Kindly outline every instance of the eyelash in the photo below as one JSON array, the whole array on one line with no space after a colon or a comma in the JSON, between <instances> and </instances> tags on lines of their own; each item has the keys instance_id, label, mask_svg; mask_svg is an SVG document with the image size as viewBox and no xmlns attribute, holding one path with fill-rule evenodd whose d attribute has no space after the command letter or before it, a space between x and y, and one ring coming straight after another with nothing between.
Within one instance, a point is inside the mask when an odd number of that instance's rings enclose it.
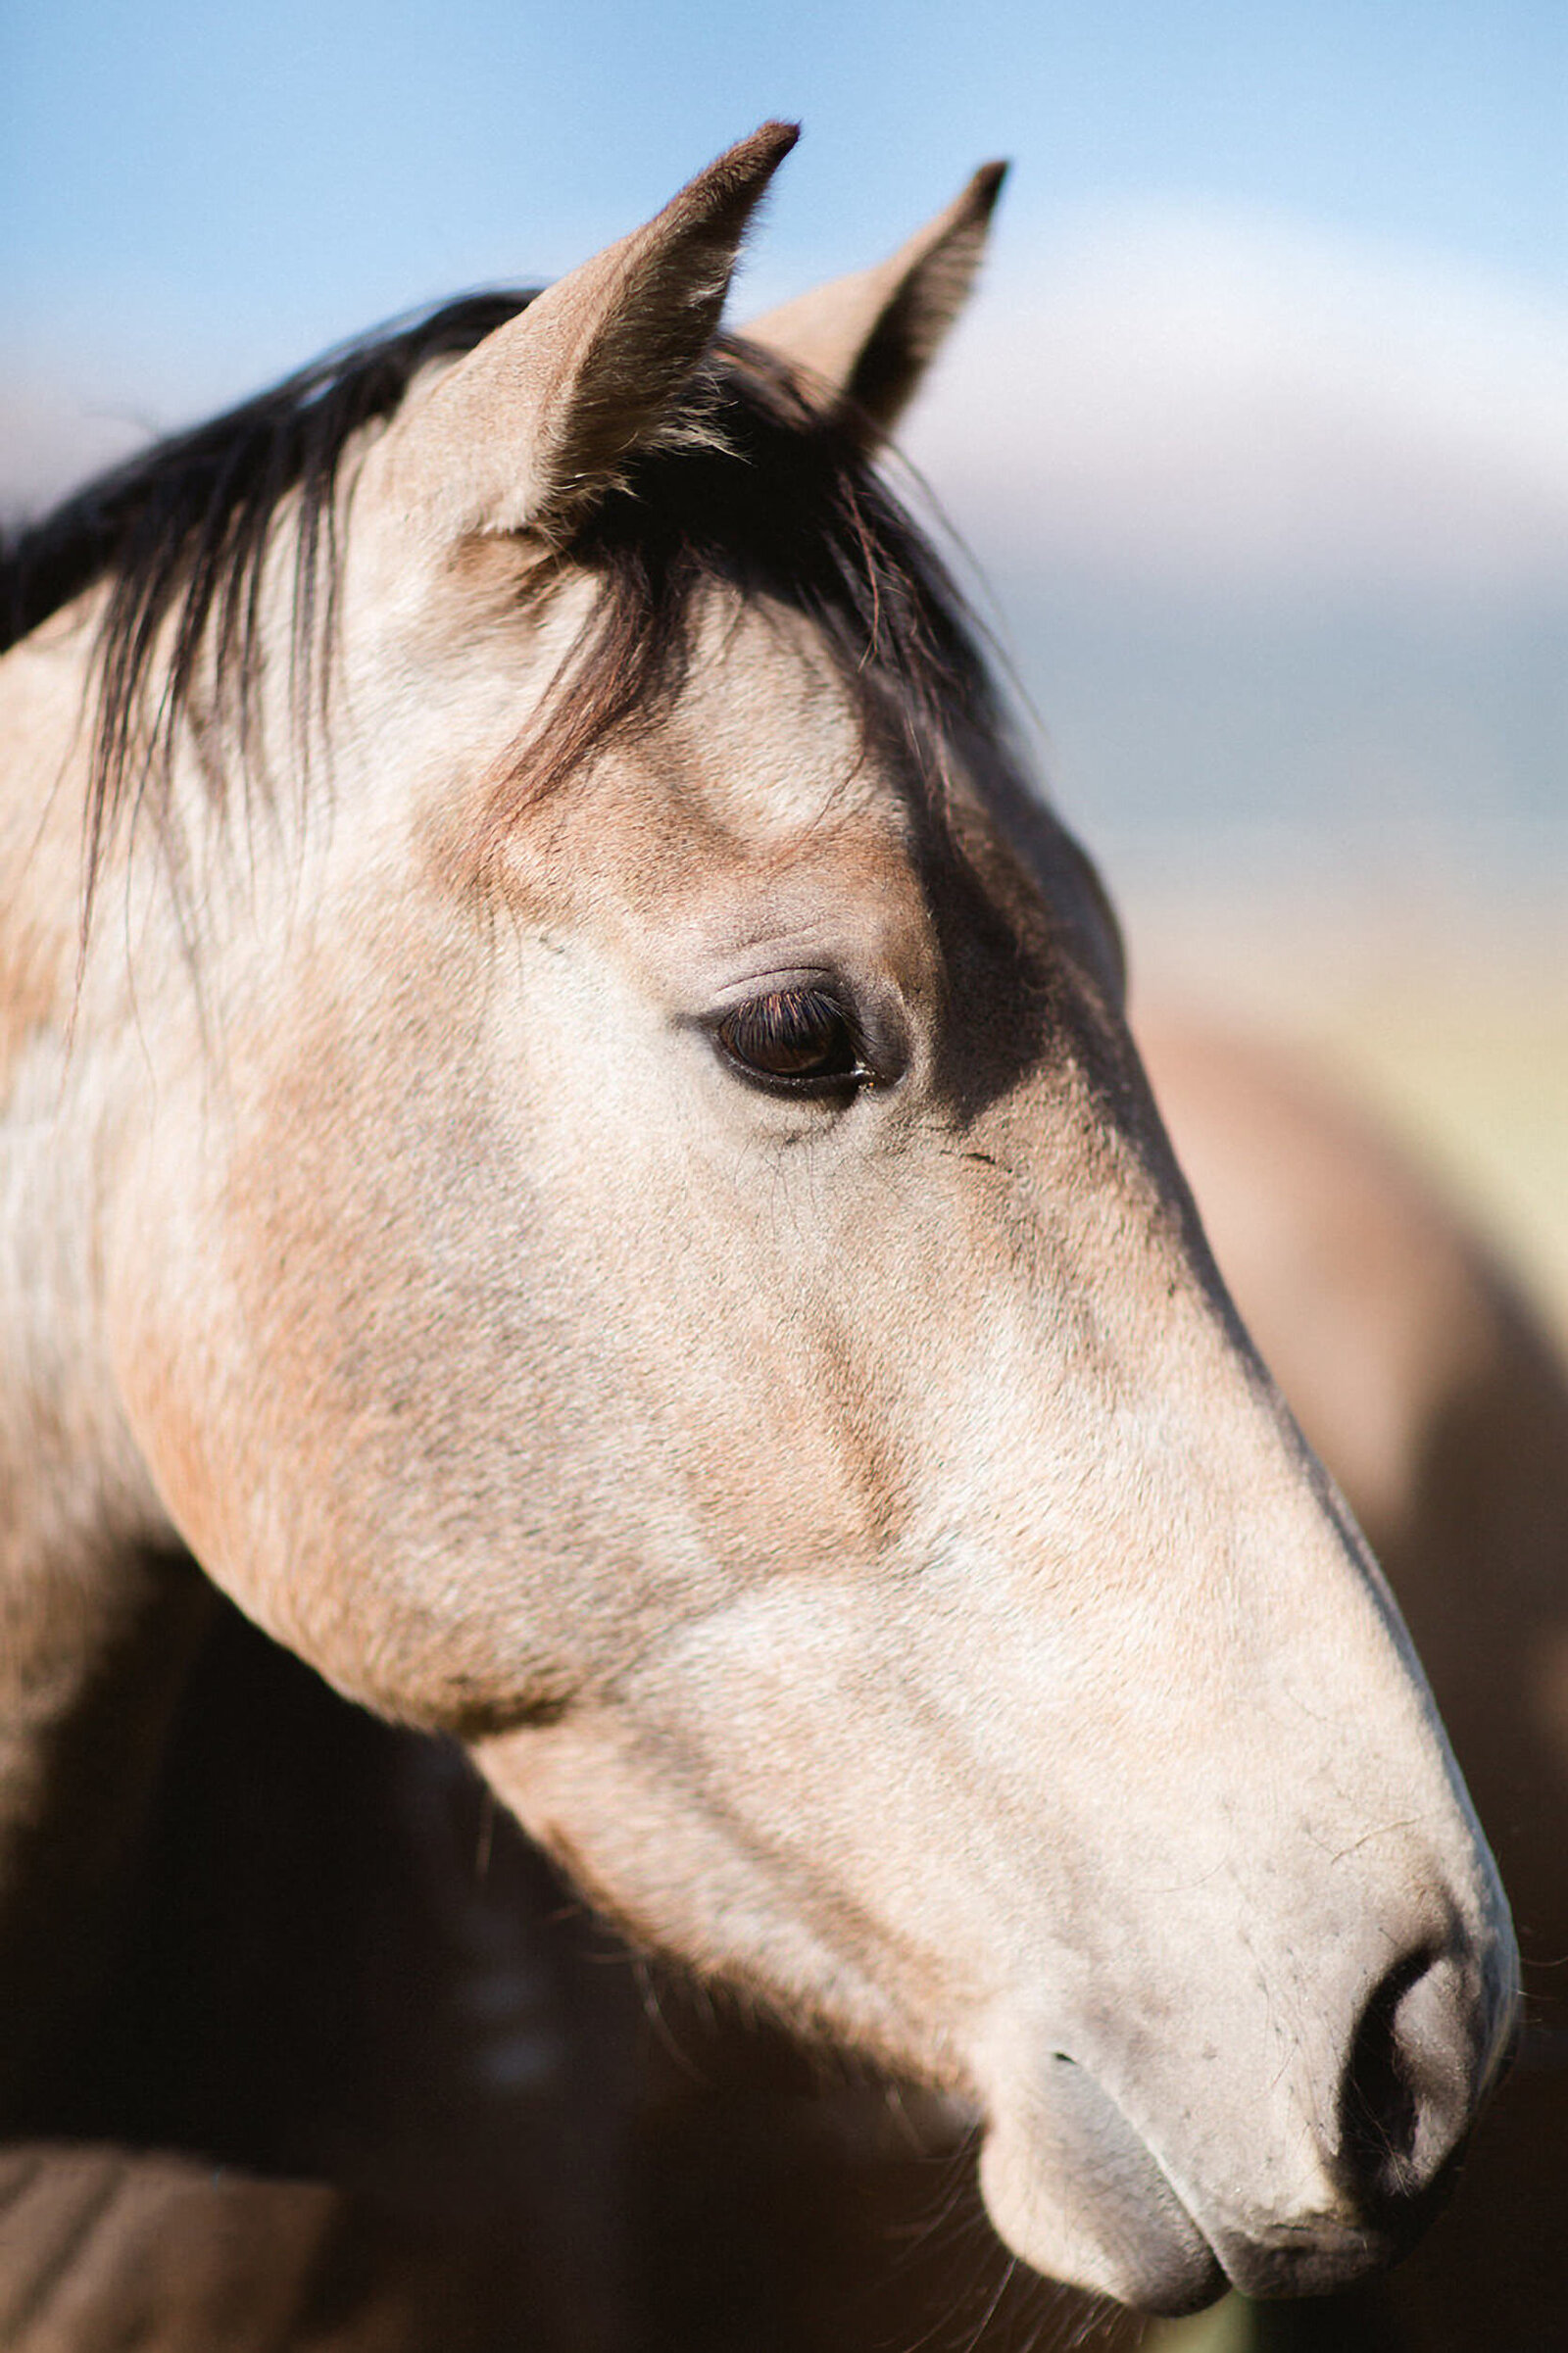
<instances>
[{"instance_id":1,"label":"eyelash","mask_svg":"<svg viewBox=\"0 0 1568 2353\"><path fill-rule=\"evenodd\" d=\"M872 1079L857 1024L835 995L820 987L795 987L766 992L735 1008L715 1025L714 1036L728 1063L746 1080L770 1092L813 1096L841 1095Z\"/></svg>"}]
</instances>

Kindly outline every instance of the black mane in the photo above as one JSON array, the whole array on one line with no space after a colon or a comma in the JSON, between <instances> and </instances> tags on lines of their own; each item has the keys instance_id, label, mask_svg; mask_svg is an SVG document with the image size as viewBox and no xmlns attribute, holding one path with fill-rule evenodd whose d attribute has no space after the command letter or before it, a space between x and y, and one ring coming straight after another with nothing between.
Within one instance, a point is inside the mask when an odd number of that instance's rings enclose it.
<instances>
[{"instance_id":1,"label":"black mane","mask_svg":"<svg viewBox=\"0 0 1568 2353\"><path fill-rule=\"evenodd\" d=\"M299 487L307 509L318 514L328 498L345 446L363 424L393 414L418 370L437 358L466 352L533 300L536 290L476 293L337 347L276 384L203 424L166 438L91 481L44 516L0 542L0 654L96 581L110 574L149 595L162 614L181 589L188 591L195 618L206 617L227 572L243 573L251 564L282 496Z\"/></svg>"},{"instance_id":2,"label":"black mane","mask_svg":"<svg viewBox=\"0 0 1568 2353\"><path fill-rule=\"evenodd\" d=\"M261 660L260 604L264 562L282 501L297 502L291 680L302 762L330 650L337 566L337 474L354 435L396 411L416 374L434 360L464 354L527 304L530 291L477 292L341 347L243 404L113 468L0 545L0 653L101 579L111 583L95 646L96 713L87 819L88 898L106 831L122 807L167 784L174 741L190 711L198 664L210 662L244 759ZM841 427L823 421L779 364L744 342L721 337L694 390L703 433L634 457L621 483L599 503L567 554L602 577L600 612L560 684L533 785L540 790L612 733L669 704L685 675L692 592L705 580L779 598L813 618L847 678L891 688L910 740L925 751L956 714L990 718L988 687L958 595L924 537Z\"/></svg>"}]
</instances>

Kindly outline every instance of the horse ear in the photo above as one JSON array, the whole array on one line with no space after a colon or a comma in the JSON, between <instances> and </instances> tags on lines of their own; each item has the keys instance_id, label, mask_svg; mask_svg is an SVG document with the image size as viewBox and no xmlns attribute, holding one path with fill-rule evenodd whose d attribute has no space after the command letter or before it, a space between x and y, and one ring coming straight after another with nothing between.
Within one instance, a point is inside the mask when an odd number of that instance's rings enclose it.
<instances>
[{"instance_id":1,"label":"horse ear","mask_svg":"<svg viewBox=\"0 0 1568 2353\"><path fill-rule=\"evenodd\" d=\"M747 223L773 172L798 137L798 126L770 122L714 161L647 223L551 286L458 364L390 434L386 460L393 499L447 540L476 533L537 532L562 537L611 481L629 451L655 437L687 386L715 331Z\"/></svg>"},{"instance_id":2,"label":"horse ear","mask_svg":"<svg viewBox=\"0 0 1568 2353\"><path fill-rule=\"evenodd\" d=\"M891 432L970 292L1007 165L995 161L980 168L955 201L880 266L825 283L747 327L746 336L814 379L846 429L871 443Z\"/></svg>"}]
</instances>

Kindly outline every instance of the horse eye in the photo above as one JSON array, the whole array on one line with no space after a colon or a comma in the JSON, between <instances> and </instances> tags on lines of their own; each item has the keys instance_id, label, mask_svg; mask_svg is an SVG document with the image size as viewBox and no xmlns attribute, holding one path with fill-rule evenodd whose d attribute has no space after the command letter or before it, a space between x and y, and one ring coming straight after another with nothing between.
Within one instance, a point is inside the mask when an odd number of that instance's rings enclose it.
<instances>
[{"instance_id":1,"label":"horse eye","mask_svg":"<svg viewBox=\"0 0 1568 2353\"><path fill-rule=\"evenodd\" d=\"M791 1091L821 1091L854 1084L869 1076L849 1017L834 998L820 989L795 988L775 991L747 1002L718 1023L715 1035L729 1058L744 1074Z\"/></svg>"}]
</instances>

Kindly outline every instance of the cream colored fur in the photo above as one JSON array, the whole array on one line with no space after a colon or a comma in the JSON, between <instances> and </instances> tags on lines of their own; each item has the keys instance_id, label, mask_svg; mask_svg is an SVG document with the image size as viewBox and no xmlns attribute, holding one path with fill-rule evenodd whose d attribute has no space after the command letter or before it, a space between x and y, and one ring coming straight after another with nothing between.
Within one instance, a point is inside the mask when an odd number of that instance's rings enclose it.
<instances>
[{"instance_id":1,"label":"cream colored fur","mask_svg":"<svg viewBox=\"0 0 1568 2353\"><path fill-rule=\"evenodd\" d=\"M426 386L363 450L346 507L329 781L224 834L183 744L169 834L116 837L78 991L74 937L90 600L0 665L9 1060L10 1378L0 1408L9 1488L0 1890L6 1936L44 1952L104 1873L92 1802L54 1805L51 1773L119 1648L183 1593L160 1550L177 1537L250 1614L357 1699L466 1739L504 1798L635 1932L980 2104L990 2211L1028 2262L1132 2301L1181 2309L1233 2276L1269 2292L1334 2282L1388 2257L1410 2202L1461 2137L1509 2032L1515 1969L1506 1908L1401 1627L1349 1518L1291 1422L1228 1305L1146 1089L1120 1007L1120 959L1097 883L1064 833L1020 795L997 745L956 726L936 798L892 731L865 739L844 681L799 614L712 590L678 708L495 831L496 793L594 590L568 570L545 603L518 595L635 442L678 424L746 215L788 138L772 130L733 151L655 221ZM725 1008L801 985L835 989L879 1042L869 1082L833 1099L760 1093L714 1051ZM156 1731L160 1679L143 1673L91 1765L93 1797L128 1788ZM37 1967L5 2059L25 2085L51 2030ZM1396 2085L1358 2140L1349 2083L1369 2032ZM922 359L949 296L913 299L906 268L896 310ZM290 742L282 662L264 679L263 742ZM286 546L268 578L270 642L287 638ZM891 331L880 279L866 331Z\"/></svg>"}]
</instances>

